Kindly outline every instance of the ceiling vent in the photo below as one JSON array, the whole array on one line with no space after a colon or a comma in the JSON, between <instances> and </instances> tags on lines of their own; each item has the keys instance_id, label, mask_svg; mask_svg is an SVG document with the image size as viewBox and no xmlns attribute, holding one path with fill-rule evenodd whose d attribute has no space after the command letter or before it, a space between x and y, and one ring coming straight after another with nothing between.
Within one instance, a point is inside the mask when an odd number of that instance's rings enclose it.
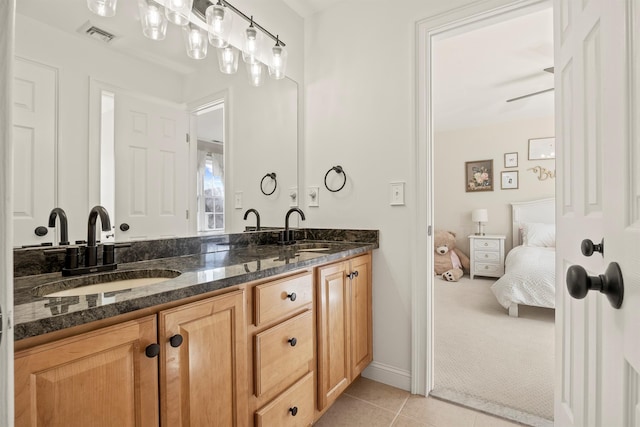
<instances>
[{"instance_id":1,"label":"ceiling vent","mask_svg":"<svg viewBox=\"0 0 640 427\"><path fill-rule=\"evenodd\" d=\"M77 31L82 34L105 43L109 43L113 41L116 37L114 34L104 29L98 27L94 25L89 21L88 21L80 27Z\"/></svg>"}]
</instances>

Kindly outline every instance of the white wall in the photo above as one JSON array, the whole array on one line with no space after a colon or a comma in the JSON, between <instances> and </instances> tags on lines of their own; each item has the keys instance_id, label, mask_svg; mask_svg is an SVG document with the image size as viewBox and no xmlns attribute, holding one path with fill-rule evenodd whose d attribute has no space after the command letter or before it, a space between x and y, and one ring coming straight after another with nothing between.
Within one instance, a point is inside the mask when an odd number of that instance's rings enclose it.
<instances>
[{"instance_id":1,"label":"white wall","mask_svg":"<svg viewBox=\"0 0 640 427\"><path fill-rule=\"evenodd\" d=\"M506 251L511 249L511 209L510 202L531 200L554 196L555 179L538 180L538 175L526 170L538 165L555 171L555 160L528 160L528 139L550 136L554 136L554 117L540 119L520 120L502 124L437 133L434 135L435 181L434 199L436 228L456 232L456 245L469 255L469 241L467 236L477 231L477 223L471 222L471 210L478 208L488 208L489 220L485 227L485 233L506 235ZM465 192L465 161L493 159L494 177L494 191L482 192ZM519 171L519 189L501 189L500 175L501 171ZM518 168L504 168L504 153L518 152Z\"/></svg>"},{"instance_id":2,"label":"white wall","mask_svg":"<svg viewBox=\"0 0 640 427\"><path fill-rule=\"evenodd\" d=\"M441 0L437 1L407 0L393 2L381 1L345 1L305 20L305 119L306 125L303 165L305 186L320 186L320 208L304 207L308 220L306 225L321 227L368 228L380 230L380 248L373 253L374 362L364 375L407 389L410 384L411 354L411 296L412 266L410 261L416 206L415 192L416 184L413 155L415 146L415 25L417 21L472 2L467 0ZM324 189L323 179L327 169L339 163L350 177L345 189L338 193L331 193ZM406 206L389 206L389 182L406 181Z\"/></svg>"}]
</instances>

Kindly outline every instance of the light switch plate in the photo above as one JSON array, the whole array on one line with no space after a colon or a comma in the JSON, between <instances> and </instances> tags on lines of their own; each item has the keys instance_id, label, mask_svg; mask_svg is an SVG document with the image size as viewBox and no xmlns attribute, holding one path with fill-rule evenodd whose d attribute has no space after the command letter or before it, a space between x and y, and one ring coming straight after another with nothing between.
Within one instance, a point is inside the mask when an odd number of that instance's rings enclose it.
<instances>
[{"instance_id":1,"label":"light switch plate","mask_svg":"<svg viewBox=\"0 0 640 427\"><path fill-rule=\"evenodd\" d=\"M307 193L309 202L308 205L310 207L319 207L319 187L315 186L313 186L308 188L308 192Z\"/></svg>"},{"instance_id":2,"label":"light switch plate","mask_svg":"<svg viewBox=\"0 0 640 427\"><path fill-rule=\"evenodd\" d=\"M289 189L290 207L297 207L298 205L298 191L297 187L292 187Z\"/></svg>"},{"instance_id":3,"label":"light switch plate","mask_svg":"<svg viewBox=\"0 0 640 427\"><path fill-rule=\"evenodd\" d=\"M235 192L234 199L234 208L237 209L242 209L242 192Z\"/></svg>"},{"instance_id":4,"label":"light switch plate","mask_svg":"<svg viewBox=\"0 0 640 427\"><path fill-rule=\"evenodd\" d=\"M390 185L390 205L394 206L398 206L405 205L405 182L391 182Z\"/></svg>"}]
</instances>

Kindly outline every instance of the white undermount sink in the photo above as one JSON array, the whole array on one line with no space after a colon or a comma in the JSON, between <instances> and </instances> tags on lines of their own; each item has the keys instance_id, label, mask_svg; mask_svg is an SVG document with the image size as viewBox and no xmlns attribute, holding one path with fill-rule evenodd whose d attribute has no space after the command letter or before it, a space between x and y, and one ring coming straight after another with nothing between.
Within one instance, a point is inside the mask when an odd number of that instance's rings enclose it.
<instances>
[{"instance_id":1,"label":"white undermount sink","mask_svg":"<svg viewBox=\"0 0 640 427\"><path fill-rule=\"evenodd\" d=\"M181 273L175 270L161 269L150 269L148 270L118 271L94 275L83 276L71 278L42 285L34 289L36 295L44 297L62 297L79 296L112 292L126 290L155 284L167 281L180 275Z\"/></svg>"}]
</instances>

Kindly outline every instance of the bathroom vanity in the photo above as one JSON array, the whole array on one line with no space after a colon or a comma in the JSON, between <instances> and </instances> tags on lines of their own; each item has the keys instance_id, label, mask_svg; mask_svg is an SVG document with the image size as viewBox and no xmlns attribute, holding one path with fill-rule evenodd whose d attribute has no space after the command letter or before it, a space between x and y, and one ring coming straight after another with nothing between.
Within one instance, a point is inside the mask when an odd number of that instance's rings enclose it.
<instances>
[{"instance_id":1,"label":"bathroom vanity","mask_svg":"<svg viewBox=\"0 0 640 427\"><path fill-rule=\"evenodd\" d=\"M153 241L155 252L172 253L163 246L184 248L192 244L198 253L128 262L148 241L120 250L118 271L138 271L160 269L179 271L180 275L155 284L95 294L59 296L44 296L69 285L59 273L32 274L16 278L15 307L15 401L16 426L30 425L65 426L77 425L168 426L192 425L221 426L306 426L317 420L372 360L371 251L378 247L377 232L349 233L353 240L343 240L342 232L323 234L313 230L296 230L298 243L283 247L267 241L237 243L231 234L219 241ZM245 233L259 236L263 239L271 233Z\"/></svg>"}]
</instances>

